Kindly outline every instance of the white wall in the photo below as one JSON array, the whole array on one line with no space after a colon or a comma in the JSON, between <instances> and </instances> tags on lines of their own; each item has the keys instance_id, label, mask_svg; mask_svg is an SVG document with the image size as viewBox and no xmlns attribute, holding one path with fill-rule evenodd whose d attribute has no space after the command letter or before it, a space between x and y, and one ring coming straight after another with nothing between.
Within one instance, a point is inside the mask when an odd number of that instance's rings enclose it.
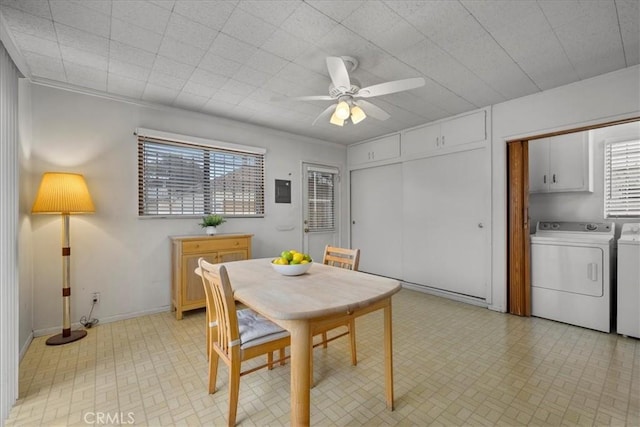
<instances>
[{"instance_id":1,"label":"white wall","mask_svg":"<svg viewBox=\"0 0 640 427\"><path fill-rule=\"evenodd\" d=\"M609 222L614 221L616 225L616 238L619 237L622 224L626 222L636 222L640 220L604 219L604 150L605 140L615 140L636 139L640 138L640 122L629 123L602 128L589 131L589 138L593 145L594 187L592 193L573 192L565 193L549 193L531 194L529 200L531 222L533 233L535 224L541 220L601 222Z\"/></svg>"},{"instance_id":2,"label":"white wall","mask_svg":"<svg viewBox=\"0 0 640 427\"><path fill-rule=\"evenodd\" d=\"M507 300L507 231L507 170L506 141L540 134L548 132L573 129L582 126L596 124L620 119L640 116L640 66L633 66L597 77L514 100L498 104L493 107L492 170L492 275L493 295L491 309L505 311Z\"/></svg>"},{"instance_id":3,"label":"white wall","mask_svg":"<svg viewBox=\"0 0 640 427\"><path fill-rule=\"evenodd\" d=\"M32 85L32 108L33 138L29 163L33 193L43 172L51 170L73 171L84 174L96 207L96 214L71 216L71 256L72 322L89 313L91 292L101 291L101 302L92 315L104 321L167 309L170 303L170 235L203 234L197 219L137 219L137 146L133 131L139 127L266 148L266 201L264 218L230 219L220 228L220 232L246 232L254 234L253 257L273 256L285 248L301 247L301 161L334 165L345 171L346 151L344 146L214 117L174 109L144 106L37 85ZM34 266L33 328L39 333L56 332L61 322L61 280L60 237L61 221L58 216L31 216ZM292 179L292 204L274 204L274 179ZM343 228L347 225L346 212L339 217ZM277 231L284 225L294 226L291 231ZM346 191L342 188L342 206L346 206ZM346 244L346 233L342 233L341 244Z\"/></svg>"}]
</instances>

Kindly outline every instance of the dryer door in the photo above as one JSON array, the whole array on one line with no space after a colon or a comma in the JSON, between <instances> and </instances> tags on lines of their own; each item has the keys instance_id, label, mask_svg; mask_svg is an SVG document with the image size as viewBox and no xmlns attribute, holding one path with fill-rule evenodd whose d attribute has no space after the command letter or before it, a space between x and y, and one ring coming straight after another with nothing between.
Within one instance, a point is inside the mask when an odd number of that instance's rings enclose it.
<instances>
[{"instance_id":1,"label":"dryer door","mask_svg":"<svg viewBox=\"0 0 640 427\"><path fill-rule=\"evenodd\" d=\"M531 286L541 288L597 297L603 296L604 288L603 271L604 253L601 248L594 247L576 246L557 244L531 244L531 265L532 269Z\"/></svg>"}]
</instances>

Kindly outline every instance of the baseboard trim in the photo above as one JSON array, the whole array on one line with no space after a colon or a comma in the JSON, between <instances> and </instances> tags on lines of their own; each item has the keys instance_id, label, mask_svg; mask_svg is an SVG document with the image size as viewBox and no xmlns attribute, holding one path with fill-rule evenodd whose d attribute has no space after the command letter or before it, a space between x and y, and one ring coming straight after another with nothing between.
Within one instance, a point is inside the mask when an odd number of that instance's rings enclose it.
<instances>
[{"instance_id":1,"label":"baseboard trim","mask_svg":"<svg viewBox=\"0 0 640 427\"><path fill-rule=\"evenodd\" d=\"M169 311L171 308L170 304L152 309L135 312L127 313L104 317L99 319L99 325L143 316ZM63 327L59 326L56 327L34 330L31 337L37 337L59 333ZM76 322L71 325L72 329L78 329L84 327L78 322Z\"/></svg>"},{"instance_id":2,"label":"baseboard trim","mask_svg":"<svg viewBox=\"0 0 640 427\"><path fill-rule=\"evenodd\" d=\"M34 337L34 332L32 331L27 338L27 339L21 349L19 355L19 362L21 362L27 351Z\"/></svg>"},{"instance_id":3,"label":"baseboard trim","mask_svg":"<svg viewBox=\"0 0 640 427\"><path fill-rule=\"evenodd\" d=\"M488 308L487 302L483 299L460 294L455 293L427 286L421 285L405 282L401 282L403 288L405 288L425 293L432 295L449 299L481 307Z\"/></svg>"}]
</instances>

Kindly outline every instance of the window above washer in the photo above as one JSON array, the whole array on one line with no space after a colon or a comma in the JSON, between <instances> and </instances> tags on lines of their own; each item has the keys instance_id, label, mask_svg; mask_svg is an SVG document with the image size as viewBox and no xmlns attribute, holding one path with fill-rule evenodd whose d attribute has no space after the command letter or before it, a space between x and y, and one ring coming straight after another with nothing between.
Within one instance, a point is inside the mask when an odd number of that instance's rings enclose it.
<instances>
[{"instance_id":1,"label":"window above washer","mask_svg":"<svg viewBox=\"0 0 640 427\"><path fill-rule=\"evenodd\" d=\"M606 218L640 218L640 139L632 139L623 141L605 142L604 189L604 213Z\"/></svg>"}]
</instances>

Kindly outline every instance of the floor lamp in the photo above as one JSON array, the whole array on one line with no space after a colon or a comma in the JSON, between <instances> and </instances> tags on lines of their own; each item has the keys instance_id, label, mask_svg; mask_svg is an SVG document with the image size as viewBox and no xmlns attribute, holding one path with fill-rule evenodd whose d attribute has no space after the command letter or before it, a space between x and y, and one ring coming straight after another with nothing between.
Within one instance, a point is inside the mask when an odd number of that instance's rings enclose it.
<instances>
[{"instance_id":1,"label":"floor lamp","mask_svg":"<svg viewBox=\"0 0 640 427\"><path fill-rule=\"evenodd\" d=\"M70 297L71 293L70 282L70 259L69 218L70 214L91 213L96 211L83 176L79 174L48 172L43 175L32 210L32 214L62 214L62 243L63 279L62 286L63 308L63 326L62 333L52 336L46 341L46 345L59 345L76 341L86 336L87 332L83 330L71 331L70 314Z\"/></svg>"}]
</instances>

